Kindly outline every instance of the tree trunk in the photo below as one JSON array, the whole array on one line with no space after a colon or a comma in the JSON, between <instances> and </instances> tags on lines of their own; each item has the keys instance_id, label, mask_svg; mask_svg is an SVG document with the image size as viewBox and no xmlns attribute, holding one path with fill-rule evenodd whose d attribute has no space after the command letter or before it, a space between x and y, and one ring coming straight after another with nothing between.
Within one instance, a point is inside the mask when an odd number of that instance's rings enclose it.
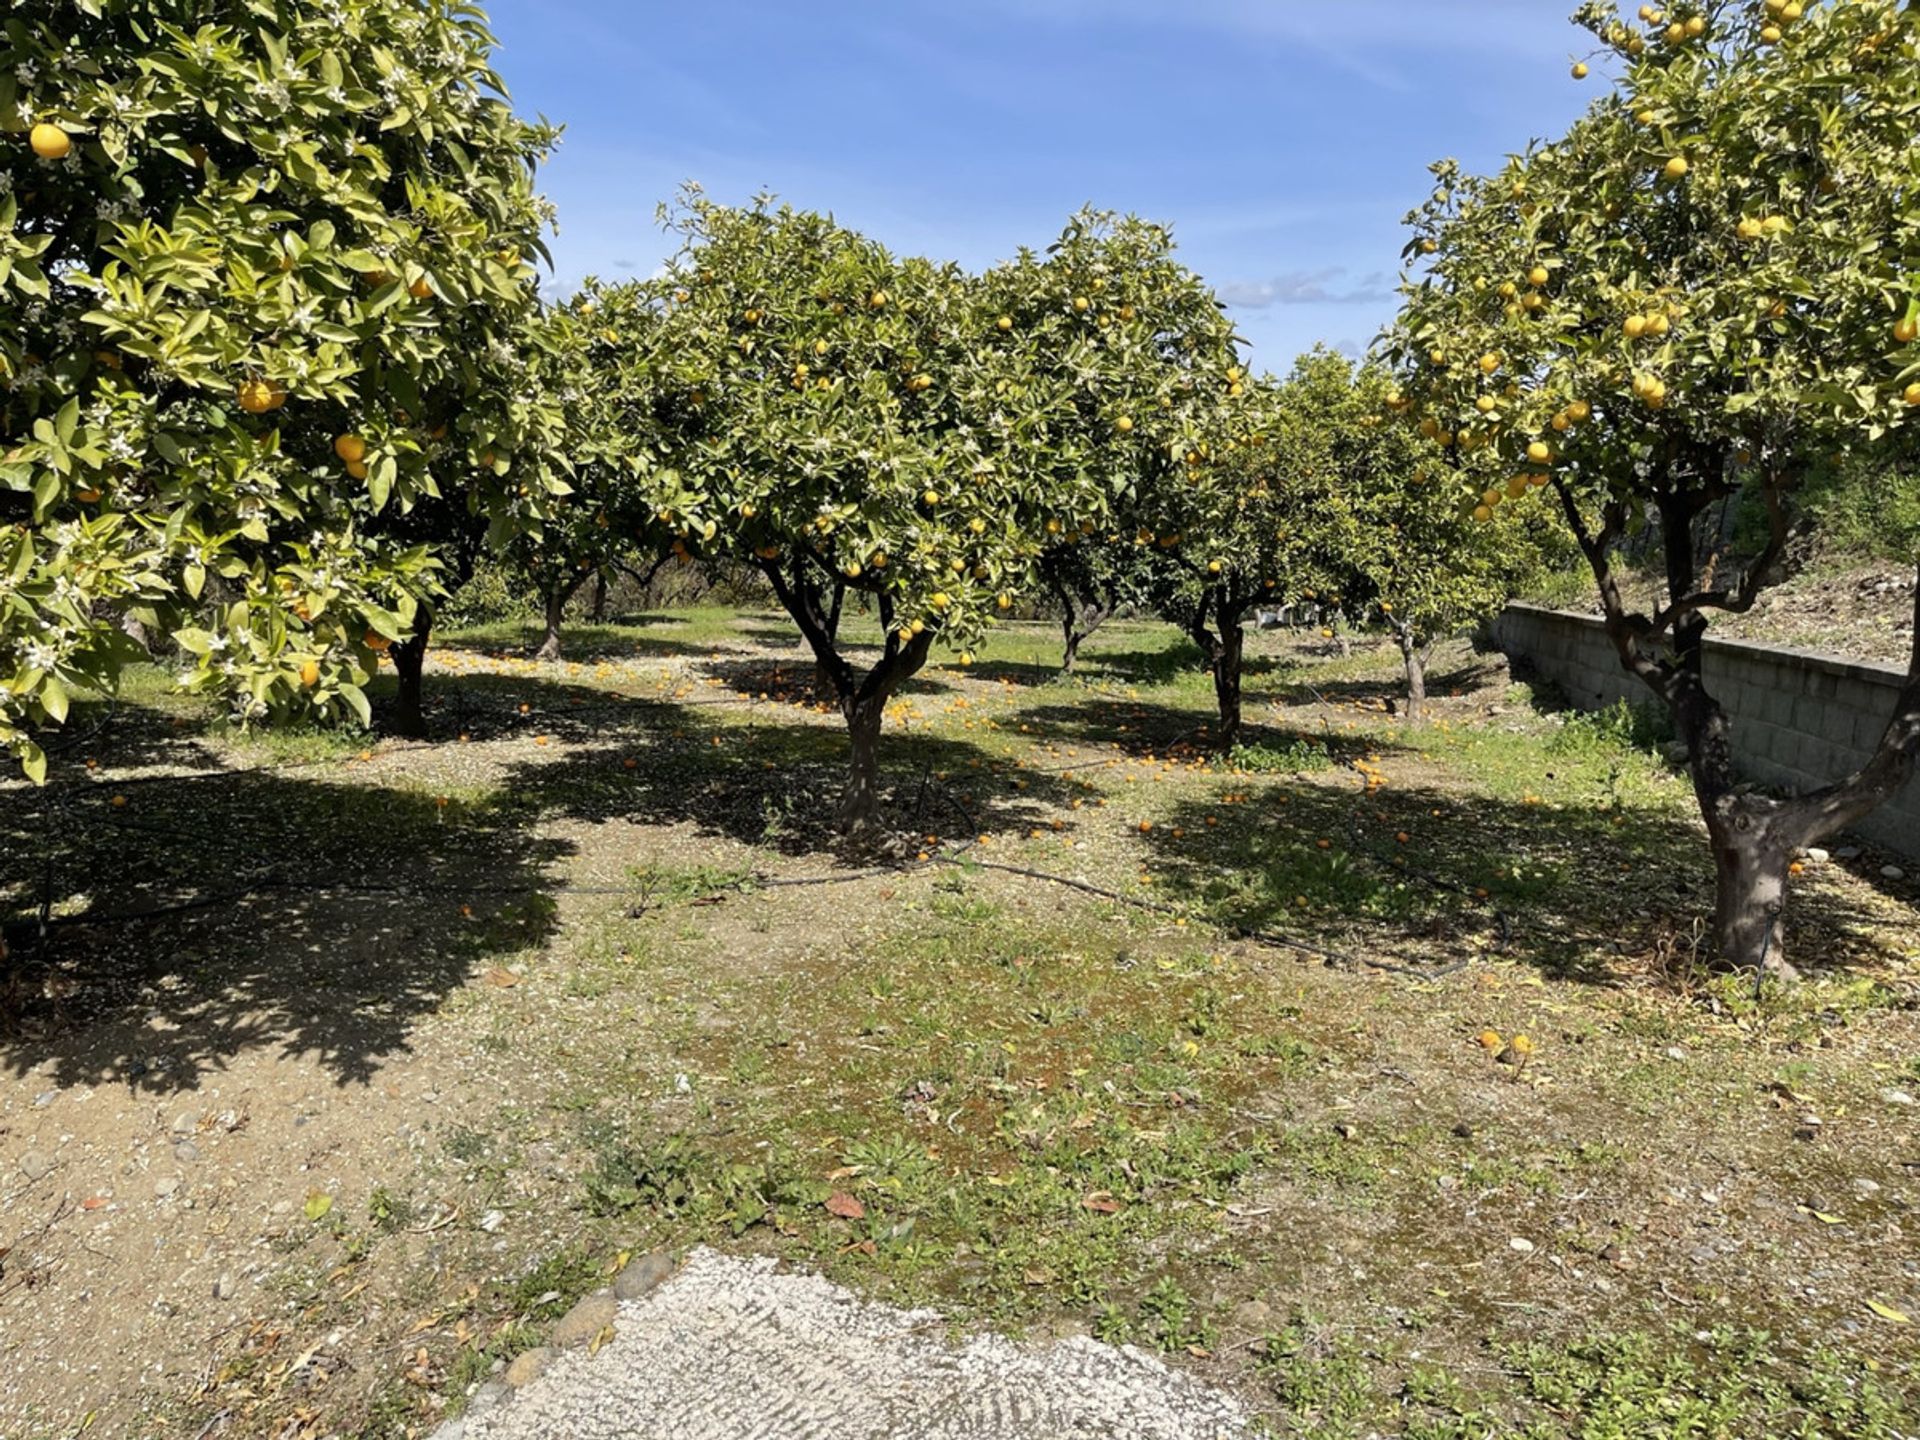
<instances>
[{"instance_id":1,"label":"tree trunk","mask_svg":"<svg viewBox=\"0 0 1920 1440\"><path fill-rule=\"evenodd\" d=\"M825 639L830 646L837 646L838 629L843 613L846 587L843 582L836 582L830 606L822 618ZM815 678L815 694L819 704L832 704L839 698L838 689L832 672L825 663L816 663Z\"/></svg>"},{"instance_id":2,"label":"tree trunk","mask_svg":"<svg viewBox=\"0 0 1920 1440\"><path fill-rule=\"evenodd\" d=\"M1242 669L1244 646L1244 632L1237 620L1233 623L1223 623L1219 639L1214 646L1211 666L1220 718L1219 749L1230 751L1238 742L1242 721Z\"/></svg>"},{"instance_id":3,"label":"tree trunk","mask_svg":"<svg viewBox=\"0 0 1920 1440\"><path fill-rule=\"evenodd\" d=\"M1764 819L1749 813L1753 808L1729 797L1710 824L1716 864L1715 938L1720 961L1730 967L1790 980L1797 974L1785 955L1780 919L1785 904L1789 872L1797 847L1782 843Z\"/></svg>"},{"instance_id":4,"label":"tree trunk","mask_svg":"<svg viewBox=\"0 0 1920 1440\"><path fill-rule=\"evenodd\" d=\"M837 631L847 587L836 579L830 611L822 605L822 593L810 579L806 562L796 559L790 579L777 563L763 562L760 569L812 648L820 674L830 686L849 728L851 764L835 818L843 833L859 834L871 828L877 815L879 795L878 743L886 705L899 686L921 670L931 647L933 630L911 634L896 627L892 603L884 590L878 596L879 619L885 640L882 657L863 677L858 675L837 648Z\"/></svg>"},{"instance_id":5,"label":"tree trunk","mask_svg":"<svg viewBox=\"0 0 1920 1440\"><path fill-rule=\"evenodd\" d=\"M850 736L850 760L848 774L836 814L836 825L843 833L858 834L872 827L876 817L879 797L879 773L878 746L886 702L884 694L863 699L851 698L843 707Z\"/></svg>"},{"instance_id":6,"label":"tree trunk","mask_svg":"<svg viewBox=\"0 0 1920 1440\"><path fill-rule=\"evenodd\" d=\"M594 625L604 624L608 587L605 572L596 572L594 579L594 588L592 601L591 620Z\"/></svg>"},{"instance_id":7,"label":"tree trunk","mask_svg":"<svg viewBox=\"0 0 1920 1440\"><path fill-rule=\"evenodd\" d=\"M1395 634L1403 656L1407 686L1406 716L1411 721L1418 720L1427 697L1425 659L1411 631L1396 628Z\"/></svg>"},{"instance_id":8,"label":"tree trunk","mask_svg":"<svg viewBox=\"0 0 1920 1440\"><path fill-rule=\"evenodd\" d=\"M549 591L545 597L544 634L542 642L532 658L544 662L558 662L562 657L562 630L565 607L573 592L572 586Z\"/></svg>"},{"instance_id":9,"label":"tree trunk","mask_svg":"<svg viewBox=\"0 0 1920 1440\"><path fill-rule=\"evenodd\" d=\"M1072 674L1076 669L1079 648L1113 615L1116 604L1111 594L1090 599L1083 597L1077 599L1069 597L1065 601L1063 673Z\"/></svg>"},{"instance_id":10,"label":"tree trunk","mask_svg":"<svg viewBox=\"0 0 1920 1440\"><path fill-rule=\"evenodd\" d=\"M422 676L432 625L432 616L423 609L418 615L414 637L393 646L390 653L395 666L398 682L392 727L395 733L407 738L424 739L428 734L422 702Z\"/></svg>"},{"instance_id":11,"label":"tree trunk","mask_svg":"<svg viewBox=\"0 0 1920 1440\"><path fill-rule=\"evenodd\" d=\"M1693 595L1698 567L1692 524L1714 497L1714 490L1663 476L1664 488L1657 491L1670 606L1657 617L1632 610L1611 567L1611 551L1630 531L1628 507L1617 502L1602 511L1600 529L1591 529L1578 503L1556 479L1555 486L1571 529L1596 578L1611 640L1626 671L1638 678L1664 703L1689 751L1689 768L1697 801L1710 835L1716 866L1716 939L1721 964L1793 977L1781 940L1780 920L1793 860L1801 850L1857 823L1900 790L1920 763L1920 585L1914 594L1915 634L1906 679L1874 755L1852 775L1813 792L1783 801L1738 789L1728 715L1704 685L1703 662L1708 609L1739 614L1751 608L1786 540L1782 477L1775 475L1768 496L1774 538L1739 586Z\"/></svg>"},{"instance_id":12,"label":"tree trunk","mask_svg":"<svg viewBox=\"0 0 1920 1440\"><path fill-rule=\"evenodd\" d=\"M151 639L144 623L130 614L122 614L119 619L119 629L151 656L153 649Z\"/></svg>"}]
</instances>

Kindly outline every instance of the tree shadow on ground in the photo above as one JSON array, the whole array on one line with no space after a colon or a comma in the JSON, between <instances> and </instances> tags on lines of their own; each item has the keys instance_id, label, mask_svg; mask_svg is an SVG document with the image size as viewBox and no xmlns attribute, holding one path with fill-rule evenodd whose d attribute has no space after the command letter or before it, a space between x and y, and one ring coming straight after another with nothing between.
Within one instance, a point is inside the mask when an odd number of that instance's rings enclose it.
<instances>
[{"instance_id":1,"label":"tree shadow on ground","mask_svg":"<svg viewBox=\"0 0 1920 1440\"><path fill-rule=\"evenodd\" d=\"M759 645L771 648L790 648L804 652L810 661L811 651L804 637L797 628L791 625L783 627L773 623L762 622L737 625L738 633L745 639Z\"/></svg>"},{"instance_id":2,"label":"tree shadow on ground","mask_svg":"<svg viewBox=\"0 0 1920 1440\"><path fill-rule=\"evenodd\" d=\"M751 654L751 648L732 640L688 640L637 632L633 623L567 626L562 633L562 663L590 664L641 659L707 658L715 654ZM436 650L475 655L506 661L525 661L538 649L545 635L542 625L526 624L506 633L488 632L436 636L433 643ZM668 618L642 620L647 625L671 623Z\"/></svg>"},{"instance_id":3,"label":"tree shadow on ground","mask_svg":"<svg viewBox=\"0 0 1920 1440\"><path fill-rule=\"evenodd\" d=\"M1208 668L1198 648L1184 636L1165 648L1114 649L1086 648L1080 653L1078 676L1085 680L1142 685L1164 685L1181 678L1207 674ZM1296 667L1291 657L1249 654L1244 657L1242 669L1243 680L1284 672Z\"/></svg>"},{"instance_id":4,"label":"tree shadow on ground","mask_svg":"<svg viewBox=\"0 0 1920 1440\"><path fill-rule=\"evenodd\" d=\"M1022 688L1033 688L1060 683L1070 683L1075 677L1067 674L1056 664L1052 665L1006 660L986 660L977 662L965 671L968 676L982 682L1005 684Z\"/></svg>"},{"instance_id":5,"label":"tree shadow on ground","mask_svg":"<svg viewBox=\"0 0 1920 1440\"><path fill-rule=\"evenodd\" d=\"M1278 684L1273 690L1274 697L1291 706L1305 706L1319 703L1371 705L1400 711L1406 704L1406 682L1397 671L1393 676L1374 679L1319 681L1297 680ZM1444 697L1470 694L1502 679L1505 667L1498 661L1490 659L1427 675L1429 697Z\"/></svg>"},{"instance_id":6,"label":"tree shadow on ground","mask_svg":"<svg viewBox=\"0 0 1920 1440\"><path fill-rule=\"evenodd\" d=\"M1016 711L1016 718L1044 738L1112 747L1130 756L1189 757L1212 755L1211 740L1218 718L1209 712L1138 700L1091 696L1071 703L1035 705ZM1299 762L1290 768L1305 770L1323 768L1328 762L1344 765L1364 756L1398 748L1375 737L1261 722L1255 710L1243 723L1237 748L1244 752L1263 752L1279 760L1296 751Z\"/></svg>"},{"instance_id":7,"label":"tree shadow on ground","mask_svg":"<svg viewBox=\"0 0 1920 1440\"><path fill-rule=\"evenodd\" d=\"M568 848L533 836L522 812L506 801L466 802L344 778L339 760L252 770L72 781L0 794L0 908L18 988L0 1036L0 1065L20 1076L51 1060L57 1083L119 1083L147 1093L187 1089L245 1049L311 1056L341 1084L366 1083L390 1056L405 1053L413 1026L467 980L477 962L544 943L556 922L546 868ZM194 742L182 741L174 758L206 765ZM37 910L52 901L53 922L42 937ZM108 747L102 763L119 765L123 754Z\"/></svg>"},{"instance_id":8,"label":"tree shadow on ground","mask_svg":"<svg viewBox=\"0 0 1920 1440\"><path fill-rule=\"evenodd\" d=\"M815 697L815 663L810 651L787 659L771 660L709 660L697 667L700 676L719 681L724 688L745 697L788 703L806 703ZM895 697L951 693L951 685L924 670L901 685ZM854 664L863 664L865 659L854 650Z\"/></svg>"},{"instance_id":9,"label":"tree shadow on ground","mask_svg":"<svg viewBox=\"0 0 1920 1440\"><path fill-rule=\"evenodd\" d=\"M1244 805L1185 802L1149 836L1157 892L1238 928L1275 931L1370 957L1384 934L1400 938L1396 962L1430 967L1491 950L1559 979L1614 985L1646 972L1658 944L1712 915L1714 873L1702 831L1679 813L1634 810L1611 814L1583 807L1551 807L1415 786L1338 789L1316 784L1252 781ZM1885 970L1890 956L1833 894L1797 895L1786 913L1789 953L1820 971Z\"/></svg>"},{"instance_id":10,"label":"tree shadow on ground","mask_svg":"<svg viewBox=\"0 0 1920 1440\"><path fill-rule=\"evenodd\" d=\"M831 823L848 763L848 738L840 726L761 720L715 730L669 704L635 715L631 727L551 763L532 762L512 769L504 783L549 814L594 823L623 821L639 825L692 825L697 832L793 857L828 856L854 864L874 859L866 844L846 840ZM977 837L1028 831L1042 825L1085 788L1069 777L1013 773L988 752L970 743L918 732L898 732L881 737L881 832L916 836Z\"/></svg>"}]
</instances>

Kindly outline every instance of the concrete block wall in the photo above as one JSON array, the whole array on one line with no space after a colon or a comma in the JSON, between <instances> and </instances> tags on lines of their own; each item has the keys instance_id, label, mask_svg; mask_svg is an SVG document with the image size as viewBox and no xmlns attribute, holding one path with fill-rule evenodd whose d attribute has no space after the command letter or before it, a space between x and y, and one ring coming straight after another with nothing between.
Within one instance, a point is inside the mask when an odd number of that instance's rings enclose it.
<instances>
[{"instance_id":1,"label":"concrete block wall","mask_svg":"<svg viewBox=\"0 0 1920 1440\"><path fill-rule=\"evenodd\" d=\"M1744 773L1764 784L1795 790L1813 789L1844 777L1869 759L1890 717L1905 675L1894 668L1781 647L1708 639L1705 663L1706 682L1732 718L1736 758ZM1622 698L1634 704L1653 699L1643 685L1624 671L1599 619L1569 612L1515 603L1493 622L1493 636L1502 651L1558 685L1577 708L1598 710ZM1920 859L1920 776L1857 828L1868 840L1911 858Z\"/></svg>"}]
</instances>

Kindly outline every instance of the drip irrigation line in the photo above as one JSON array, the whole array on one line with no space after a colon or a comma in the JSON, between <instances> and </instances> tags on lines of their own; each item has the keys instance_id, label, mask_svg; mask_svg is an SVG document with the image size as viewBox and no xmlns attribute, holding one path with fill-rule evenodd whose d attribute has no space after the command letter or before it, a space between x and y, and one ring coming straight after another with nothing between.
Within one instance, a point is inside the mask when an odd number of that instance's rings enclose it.
<instances>
[{"instance_id":1,"label":"drip irrigation line","mask_svg":"<svg viewBox=\"0 0 1920 1440\"><path fill-rule=\"evenodd\" d=\"M629 897L647 900L652 893L649 887L536 882L490 885L414 884L341 880L306 884L272 875L208 896L109 914L86 913L52 916L19 924L37 924L45 929L139 923L226 906L267 892L299 896L391 896L420 899L515 895ZM730 889L747 895L759 889L804 888L861 882L900 874L897 869L875 868L842 875L781 877L757 874L732 885L717 887L696 900Z\"/></svg>"},{"instance_id":2,"label":"drip irrigation line","mask_svg":"<svg viewBox=\"0 0 1920 1440\"><path fill-rule=\"evenodd\" d=\"M48 756L63 754L91 743L113 723L118 714L119 701L117 696L109 696L105 713L91 729L78 735L63 735L59 741L40 747Z\"/></svg>"},{"instance_id":3,"label":"drip irrigation line","mask_svg":"<svg viewBox=\"0 0 1920 1440\"><path fill-rule=\"evenodd\" d=\"M1217 927L1234 937L1310 955L1349 968L1369 967L1423 981L1437 980L1466 969L1473 961L1467 958L1433 971L1364 957L1357 957L1304 942L1278 932L1223 923ZM1130 896L1076 878L996 862L937 856L930 863L960 867L970 866L1058 885L1148 912L1188 919L1183 913L1171 905Z\"/></svg>"},{"instance_id":4,"label":"drip irrigation line","mask_svg":"<svg viewBox=\"0 0 1920 1440\"><path fill-rule=\"evenodd\" d=\"M1400 857L1382 853L1371 846L1362 834L1357 817L1349 813L1347 820L1349 832L1358 854L1392 873L1417 879L1433 888L1476 900L1481 898L1462 883L1446 879L1405 863ZM1494 905L1487 907L1500 927L1499 951L1504 952L1512 942L1511 920L1503 908Z\"/></svg>"}]
</instances>

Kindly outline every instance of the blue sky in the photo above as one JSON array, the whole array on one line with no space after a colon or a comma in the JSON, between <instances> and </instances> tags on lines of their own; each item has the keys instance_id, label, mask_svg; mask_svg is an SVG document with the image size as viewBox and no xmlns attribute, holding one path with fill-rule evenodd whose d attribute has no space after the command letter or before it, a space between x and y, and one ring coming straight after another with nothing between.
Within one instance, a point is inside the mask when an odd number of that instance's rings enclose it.
<instances>
[{"instance_id":1,"label":"blue sky","mask_svg":"<svg viewBox=\"0 0 1920 1440\"><path fill-rule=\"evenodd\" d=\"M817 0L811 4L734 0L668 6L623 0L490 0L502 71L520 108L565 124L568 134L542 182L560 208L555 281L566 288L591 272L610 278L653 272L672 246L656 224L655 207L690 179L727 202L767 189L800 206L826 210L892 247L982 266L1026 244L1043 247L1081 204L1136 212L1172 224L1184 258L1226 297L1259 365L1279 370L1316 341L1363 348L1392 314L1405 214L1431 188L1425 165L1450 154L1477 168L1564 126L1591 98L1600 76L1576 84L1567 69L1592 46L1566 19L1575 0L901 0Z\"/></svg>"}]
</instances>

